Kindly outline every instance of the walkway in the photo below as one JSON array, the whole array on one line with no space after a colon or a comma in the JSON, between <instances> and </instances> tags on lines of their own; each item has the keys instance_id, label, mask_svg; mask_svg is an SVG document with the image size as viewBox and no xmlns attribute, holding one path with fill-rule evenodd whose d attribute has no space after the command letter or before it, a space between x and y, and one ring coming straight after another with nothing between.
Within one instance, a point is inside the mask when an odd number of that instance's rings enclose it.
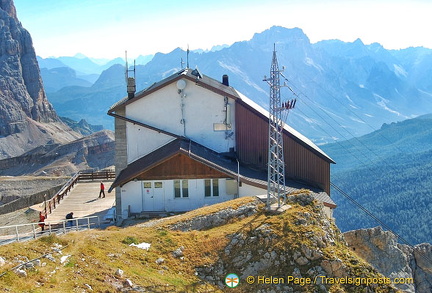
<instances>
[{"instance_id":1,"label":"walkway","mask_svg":"<svg viewBox=\"0 0 432 293\"><path fill-rule=\"evenodd\" d=\"M55 222L65 220L65 215L73 211L74 218L94 216L99 216L100 220L103 221L105 216L115 203L115 192L109 193L105 192L106 198L98 198L100 185L100 181L91 181L87 182L83 181L79 181L72 189L70 193L61 200L60 205L59 203L50 215L49 213L45 222ZM103 181L105 185L105 189L108 189L112 182L110 181ZM41 205L39 204L39 210Z\"/></svg>"}]
</instances>

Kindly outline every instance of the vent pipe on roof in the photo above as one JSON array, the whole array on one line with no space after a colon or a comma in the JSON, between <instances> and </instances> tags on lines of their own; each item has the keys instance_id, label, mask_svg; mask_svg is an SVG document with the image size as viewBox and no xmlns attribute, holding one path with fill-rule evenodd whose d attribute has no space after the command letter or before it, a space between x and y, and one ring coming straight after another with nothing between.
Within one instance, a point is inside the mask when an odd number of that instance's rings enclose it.
<instances>
[{"instance_id":1,"label":"vent pipe on roof","mask_svg":"<svg viewBox=\"0 0 432 293\"><path fill-rule=\"evenodd\" d=\"M229 78L227 74L224 74L222 77L222 84L226 86L229 86Z\"/></svg>"}]
</instances>

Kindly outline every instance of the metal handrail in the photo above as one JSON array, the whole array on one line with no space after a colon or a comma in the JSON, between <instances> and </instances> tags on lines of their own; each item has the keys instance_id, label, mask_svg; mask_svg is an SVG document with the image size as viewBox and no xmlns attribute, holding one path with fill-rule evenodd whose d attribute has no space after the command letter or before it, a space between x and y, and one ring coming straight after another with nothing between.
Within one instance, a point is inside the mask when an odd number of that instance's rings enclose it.
<instances>
[{"instance_id":1,"label":"metal handrail","mask_svg":"<svg viewBox=\"0 0 432 293\"><path fill-rule=\"evenodd\" d=\"M76 218L51 222L50 221L44 222L15 225L5 226L0 227L0 245L6 244L17 241L18 242L33 239L44 236L49 235L53 233L58 234L65 234L72 231L77 231L90 229L98 227L101 227L101 222L99 216L92 216L86 217ZM15 232L3 235L2 236L1 230L9 229ZM45 231L43 231L37 227L40 223L45 225ZM23 228L24 231L19 232L19 228ZM97 221L91 221L92 219Z\"/></svg>"}]
</instances>

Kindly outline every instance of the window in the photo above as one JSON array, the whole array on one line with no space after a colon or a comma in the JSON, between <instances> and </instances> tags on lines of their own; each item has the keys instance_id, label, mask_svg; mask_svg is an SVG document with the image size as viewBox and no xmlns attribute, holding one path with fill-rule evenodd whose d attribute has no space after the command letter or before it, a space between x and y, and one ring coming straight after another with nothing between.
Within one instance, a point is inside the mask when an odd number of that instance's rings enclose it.
<instances>
[{"instance_id":1,"label":"window","mask_svg":"<svg viewBox=\"0 0 432 293\"><path fill-rule=\"evenodd\" d=\"M181 197L180 184L180 180L174 180L174 194L175 198L179 198Z\"/></svg>"},{"instance_id":2,"label":"window","mask_svg":"<svg viewBox=\"0 0 432 293\"><path fill-rule=\"evenodd\" d=\"M204 182L204 193L205 197L215 196L219 196L219 179L205 179Z\"/></svg>"},{"instance_id":3,"label":"window","mask_svg":"<svg viewBox=\"0 0 432 293\"><path fill-rule=\"evenodd\" d=\"M205 197L210 197L211 195L211 180L209 179L205 179L204 183L205 193Z\"/></svg>"},{"instance_id":4,"label":"window","mask_svg":"<svg viewBox=\"0 0 432 293\"><path fill-rule=\"evenodd\" d=\"M144 187L145 188L151 188L151 182L145 182L143 183Z\"/></svg>"},{"instance_id":5,"label":"window","mask_svg":"<svg viewBox=\"0 0 432 293\"><path fill-rule=\"evenodd\" d=\"M213 186L212 191L213 189L213 196L219 196L219 181L220 180L216 179L211 180L213 181L212 188Z\"/></svg>"},{"instance_id":6,"label":"window","mask_svg":"<svg viewBox=\"0 0 432 293\"><path fill-rule=\"evenodd\" d=\"M185 198L189 197L188 190L188 180L174 180L174 197L177 198Z\"/></svg>"},{"instance_id":7,"label":"window","mask_svg":"<svg viewBox=\"0 0 432 293\"><path fill-rule=\"evenodd\" d=\"M188 197L188 180L182 180L182 197Z\"/></svg>"},{"instance_id":8,"label":"window","mask_svg":"<svg viewBox=\"0 0 432 293\"><path fill-rule=\"evenodd\" d=\"M154 182L154 187L157 188L163 188L163 183L161 182Z\"/></svg>"}]
</instances>

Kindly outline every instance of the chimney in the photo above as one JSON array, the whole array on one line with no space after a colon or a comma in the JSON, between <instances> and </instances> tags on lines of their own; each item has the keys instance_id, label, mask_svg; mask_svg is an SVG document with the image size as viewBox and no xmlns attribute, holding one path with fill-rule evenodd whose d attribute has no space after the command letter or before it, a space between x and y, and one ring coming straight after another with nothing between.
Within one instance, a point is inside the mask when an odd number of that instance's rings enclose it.
<instances>
[{"instance_id":1,"label":"chimney","mask_svg":"<svg viewBox=\"0 0 432 293\"><path fill-rule=\"evenodd\" d=\"M224 74L222 77L222 84L226 86L229 86L229 79L227 74Z\"/></svg>"},{"instance_id":2,"label":"chimney","mask_svg":"<svg viewBox=\"0 0 432 293\"><path fill-rule=\"evenodd\" d=\"M131 77L128 77L127 80L127 87L128 99L130 99L134 97L135 95L136 87L135 83L135 79Z\"/></svg>"}]
</instances>

